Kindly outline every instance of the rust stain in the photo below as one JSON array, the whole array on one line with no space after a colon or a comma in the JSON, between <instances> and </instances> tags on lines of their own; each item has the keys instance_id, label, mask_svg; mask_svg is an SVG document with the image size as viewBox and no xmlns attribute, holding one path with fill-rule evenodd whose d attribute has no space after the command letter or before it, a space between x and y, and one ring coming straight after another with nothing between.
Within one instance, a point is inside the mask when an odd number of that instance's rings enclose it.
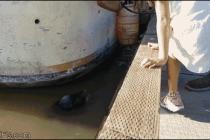
<instances>
[{"instance_id":1,"label":"rust stain","mask_svg":"<svg viewBox=\"0 0 210 140\"><path fill-rule=\"evenodd\" d=\"M61 64L49 66L48 65L47 69L53 69L53 71L59 72L68 71L66 70L71 69L79 66L84 65L90 62L95 59L97 55L95 54L97 53L94 53L86 57L82 58L78 60L73 61Z\"/></svg>"}]
</instances>

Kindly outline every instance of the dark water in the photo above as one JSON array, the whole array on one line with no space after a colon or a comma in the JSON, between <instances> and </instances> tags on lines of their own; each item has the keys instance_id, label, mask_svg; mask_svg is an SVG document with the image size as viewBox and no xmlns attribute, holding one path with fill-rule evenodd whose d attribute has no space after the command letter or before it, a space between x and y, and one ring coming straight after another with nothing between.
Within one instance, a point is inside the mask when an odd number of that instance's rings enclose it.
<instances>
[{"instance_id":1,"label":"dark water","mask_svg":"<svg viewBox=\"0 0 210 140\"><path fill-rule=\"evenodd\" d=\"M6 88L1 88L0 91L0 138L7 138L9 134L16 134L14 133L22 134L28 132L31 138L95 138L96 135L104 117L108 111L108 107L115 93L126 73L138 45L130 47L122 48L118 47L112 57L107 60L90 73L83 77L72 82L60 86L56 86L37 88L22 89ZM55 103L63 96L67 94L72 94L81 90L85 90L91 96L85 106L69 111L63 111L55 107Z\"/></svg>"}]
</instances>

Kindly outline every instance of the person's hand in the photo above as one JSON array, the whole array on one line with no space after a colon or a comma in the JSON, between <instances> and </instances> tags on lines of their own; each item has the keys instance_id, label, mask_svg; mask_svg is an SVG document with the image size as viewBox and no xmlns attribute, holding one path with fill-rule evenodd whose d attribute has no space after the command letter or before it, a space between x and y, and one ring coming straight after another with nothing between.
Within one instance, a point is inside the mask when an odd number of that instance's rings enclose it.
<instances>
[{"instance_id":1,"label":"person's hand","mask_svg":"<svg viewBox=\"0 0 210 140\"><path fill-rule=\"evenodd\" d=\"M152 69L150 68L152 68L164 66L167 62L167 59L152 58L147 58L143 59L143 61L141 63L141 67L146 68Z\"/></svg>"},{"instance_id":2,"label":"person's hand","mask_svg":"<svg viewBox=\"0 0 210 140\"><path fill-rule=\"evenodd\" d=\"M149 47L154 50L158 50L159 48L158 43L153 43L149 42L148 44L148 48Z\"/></svg>"}]
</instances>

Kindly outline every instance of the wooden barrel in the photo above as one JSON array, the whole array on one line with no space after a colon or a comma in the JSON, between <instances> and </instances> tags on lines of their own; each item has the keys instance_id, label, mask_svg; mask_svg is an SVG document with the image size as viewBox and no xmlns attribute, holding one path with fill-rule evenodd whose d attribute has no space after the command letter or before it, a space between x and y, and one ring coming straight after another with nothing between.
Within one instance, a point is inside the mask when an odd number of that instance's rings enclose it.
<instances>
[{"instance_id":1,"label":"wooden barrel","mask_svg":"<svg viewBox=\"0 0 210 140\"><path fill-rule=\"evenodd\" d=\"M117 17L116 27L118 40L121 45L130 45L134 44L138 41L139 29L139 15L131 12L127 10L124 8L123 8L118 12ZM129 9L134 10L135 10L135 4L128 4L126 5Z\"/></svg>"}]
</instances>

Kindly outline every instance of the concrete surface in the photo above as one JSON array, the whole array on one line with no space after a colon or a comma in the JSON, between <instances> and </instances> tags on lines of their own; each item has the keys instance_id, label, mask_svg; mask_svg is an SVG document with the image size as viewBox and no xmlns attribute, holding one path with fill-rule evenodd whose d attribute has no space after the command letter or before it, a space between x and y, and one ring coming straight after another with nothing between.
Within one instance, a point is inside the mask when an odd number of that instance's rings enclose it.
<instances>
[{"instance_id":1,"label":"concrete surface","mask_svg":"<svg viewBox=\"0 0 210 140\"><path fill-rule=\"evenodd\" d=\"M184 89L184 84L188 81L204 75L205 74L195 74L186 70L182 65L182 67L179 84L180 90L181 95L186 109L178 113L171 113L161 108L160 113L160 129L159 138L162 139L206 139L204 138L210 139L210 91L202 92L198 93L194 92L190 92ZM150 41L151 42L156 42L156 19L152 18L148 26L148 28L146 34L145 39ZM160 96L164 96L167 92L167 76L166 69L164 66L162 74L162 95Z\"/></svg>"},{"instance_id":2,"label":"concrete surface","mask_svg":"<svg viewBox=\"0 0 210 140\"><path fill-rule=\"evenodd\" d=\"M161 108L160 113L160 139L210 139L210 91L202 92L190 92L185 89L184 90L184 85L187 81L200 77L200 75L196 75L189 72L185 69L183 68L181 72L180 79L179 88L180 86L180 92L185 106L184 110L178 113L171 113ZM162 96L166 94L167 92L167 75L165 69L162 74Z\"/></svg>"}]
</instances>

